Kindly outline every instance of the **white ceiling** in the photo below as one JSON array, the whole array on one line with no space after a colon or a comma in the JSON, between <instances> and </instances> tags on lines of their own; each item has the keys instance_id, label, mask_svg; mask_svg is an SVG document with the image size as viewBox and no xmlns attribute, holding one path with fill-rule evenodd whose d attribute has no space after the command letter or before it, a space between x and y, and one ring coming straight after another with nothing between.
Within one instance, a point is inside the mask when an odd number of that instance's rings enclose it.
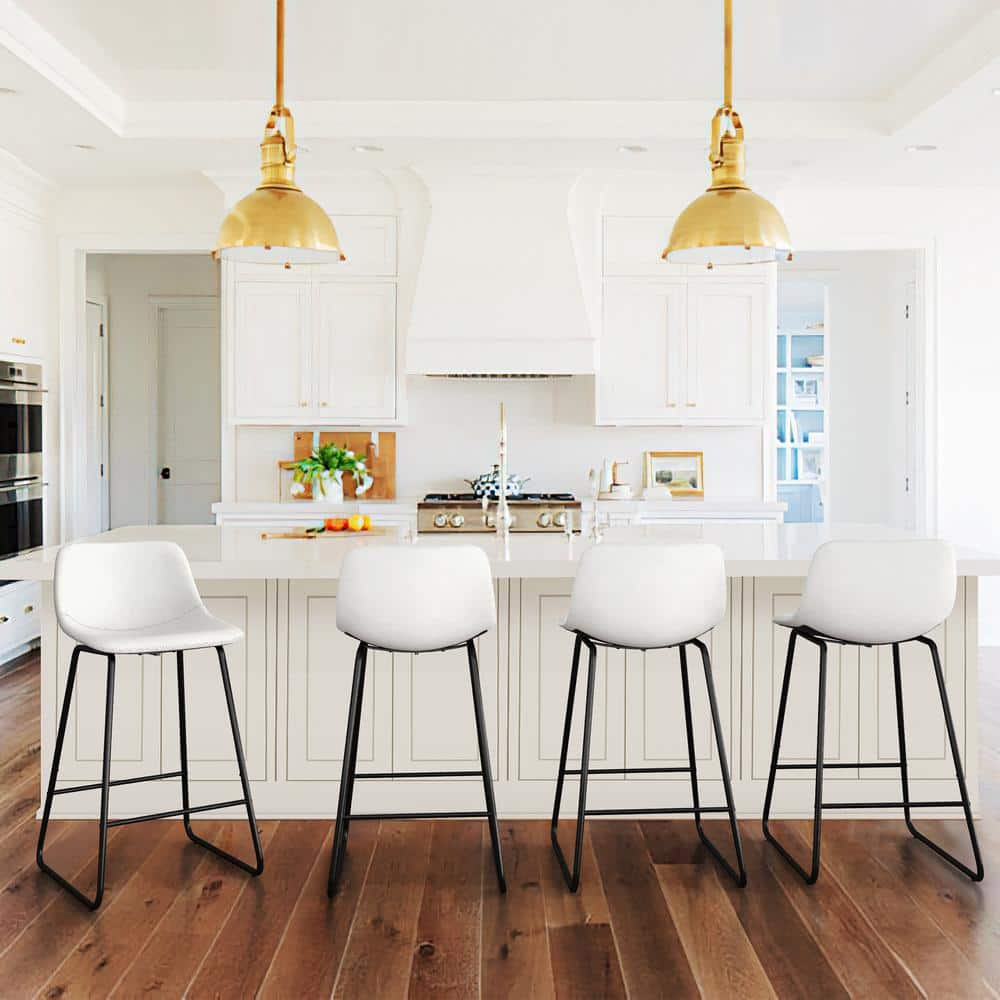
<instances>
[{"instance_id":1,"label":"white ceiling","mask_svg":"<svg viewBox=\"0 0 1000 1000\"><path fill-rule=\"evenodd\" d=\"M288 0L287 100L295 112L300 139L311 149L302 159L302 172L363 165L384 167L437 158L669 169L701 168L710 115L720 98L721 3L716 0L507 0ZM829 183L993 183L1000 139L982 128L1000 108L1000 9L992 0L736 0L736 96L748 133L750 171L793 181L806 174ZM272 96L274 0L8 0L0 5L0 85L19 92L0 99L7 126L0 146L56 180L143 179L254 169L255 147ZM378 142L386 153L360 159L351 147L358 142ZM646 156L623 157L615 148L629 141L649 146ZM904 146L924 141L940 146L937 154L906 154ZM93 153L74 150L74 142L97 146Z\"/></svg>"},{"instance_id":2,"label":"white ceiling","mask_svg":"<svg viewBox=\"0 0 1000 1000\"><path fill-rule=\"evenodd\" d=\"M511 0L289 0L287 20L288 83L294 99L519 100L556 99L715 99L719 96L722 3L709 0ZM887 97L939 48L954 40L995 4L990 0L741 0L735 5L739 91L747 99L865 100ZM22 8L130 101L269 98L273 60L273 0L19 0Z\"/></svg>"}]
</instances>

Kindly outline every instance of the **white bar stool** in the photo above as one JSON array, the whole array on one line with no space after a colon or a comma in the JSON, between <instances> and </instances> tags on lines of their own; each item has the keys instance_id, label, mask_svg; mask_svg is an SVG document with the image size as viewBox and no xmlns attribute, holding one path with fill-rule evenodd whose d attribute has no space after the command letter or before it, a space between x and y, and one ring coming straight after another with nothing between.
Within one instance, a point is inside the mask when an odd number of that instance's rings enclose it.
<instances>
[{"instance_id":1,"label":"white bar stool","mask_svg":"<svg viewBox=\"0 0 1000 1000\"><path fill-rule=\"evenodd\" d=\"M328 896L335 893L347 845L349 827L351 820L466 818L487 818L500 892L506 891L475 639L497 624L490 563L482 550L473 546L449 547L378 545L353 549L343 560L337 594L337 628L359 642L355 660L334 842L328 884ZM474 771L447 771L356 773L358 744L367 657L369 650L411 653L442 651L463 647L467 650L481 769ZM445 777L482 777L487 811L357 814L351 812L355 779L436 778Z\"/></svg>"},{"instance_id":2,"label":"white bar stool","mask_svg":"<svg viewBox=\"0 0 1000 1000\"><path fill-rule=\"evenodd\" d=\"M808 884L816 883L820 870L820 847L823 809L903 808L906 825L912 835L974 881L982 881L984 871L937 644L924 634L943 622L952 612L956 590L956 567L952 547L940 540L896 540L892 541L833 541L820 546L812 559L801 604L792 616L776 619L777 624L791 628L763 815L763 834ZM892 646L899 762L823 764L824 746L827 648L830 642L843 645ZM952 801L914 801L910 800L899 645L913 641L929 647L961 799ZM800 637L819 647L819 684L815 764L781 764L779 757L796 642ZM794 859L768 829L777 770L815 770L814 817L811 866L809 872ZM902 802L822 802L823 768L900 768ZM970 868L922 834L911 820L911 808L952 807L962 805L977 867Z\"/></svg>"},{"instance_id":3,"label":"white bar stool","mask_svg":"<svg viewBox=\"0 0 1000 1000\"><path fill-rule=\"evenodd\" d=\"M103 899L108 828L181 814L188 838L254 876L263 872L263 857L254 813L224 648L243 637L241 630L212 616L203 604L182 548L170 542L142 543L82 543L63 546L56 560L54 590L56 616L60 628L76 642L71 658L47 788L36 854L37 865L90 909L97 909ZM113 781L110 774L116 654L159 654L176 652L181 770ZM238 800L190 806L183 651L216 647L243 795ZM56 788L79 657L83 651L107 657L107 673L101 782L70 787ZM101 789L97 888L94 898L89 898L44 861L43 852L54 796L94 789ZM256 858L252 866L197 836L191 828L190 814L233 806L245 806ZM182 808L109 821L109 790L113 786L177 777L181 779Z\"/></svg>"},{"instance_id":4,"label":"white bar stool","mask_svg":"<svg viewBox=\"0 0 1000 1000\"><path fill-rule=\"evenodd\" d=\"M551 842L569 889L574 892L579 887L585 816L693 814L698 835L715 859L742 888L747 880L708 648L699 637L721 622L726 610L726 577L722 551L715 545L695 543L652 546L605 545L587 550L580 561L564 628L576 634L551 828ZM590 769L590 756L597 646L641 650L678 648L689 763L688 767ZM693 806L674 808L586 809L589 774L637 774L689 773ZM701 653L726 801L726 806L701 806L694 742L686 646L694 645ZM571 872L558 841L557 830L565 775L580 776L574 860ZM581 768L566 769L581 650L584 645L589 651ZM730 864L708 838L701 823L702 814L727 812L736 855L736 867Z\"/></svg>"}]
</instances>

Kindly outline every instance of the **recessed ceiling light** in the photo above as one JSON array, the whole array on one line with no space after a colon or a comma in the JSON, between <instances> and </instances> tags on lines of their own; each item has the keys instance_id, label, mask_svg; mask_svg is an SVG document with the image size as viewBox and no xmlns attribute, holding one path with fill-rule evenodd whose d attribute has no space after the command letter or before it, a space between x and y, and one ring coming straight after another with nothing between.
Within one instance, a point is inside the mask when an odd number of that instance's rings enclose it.
<instances>
[{"instance_id":1,"label":"recessed ceiling light","mask_svg":"<svg viewBox=\"0 0 1000 1000\"><path fill-rule=\"evenodd\" d=\"M384 148L382 146L374 144L357 144L352 147L354 152L361 153L379 153L384 152Z\"/></svg>"},{"instance_id":2,"label":"recessed ceiling light","mask_svg":"<svg viewBox=\"0 0 1000 1000\"><path fill-rule=\"evenodd\" d=\"M912 144L905 147L905 151L909 153L926 152L936 151L938 147L932 144Z\"/></svg>"},{"instance_id":3,"label":"recessed ceiling light","mask_svg":"<svg viewBox=\"0 0 1000 1000\"><path fill-rule=\"evenodd\" d=\"M88 152L97 150L97 147L93 145L84 143L71 143L71 148L79 150Z\"/></svg>"},{"instance_id":4,"label":"recessed ceiling light","mask_svg":"<svg viewBox=\"0 0 1000 1000\"><path fill-rule=\"evenodd\" d=\"M637 144L625 144L617 146L617 152L621 153L634 154L644 153L648 151L647 147Z\"/></svg>"}]
</instances>

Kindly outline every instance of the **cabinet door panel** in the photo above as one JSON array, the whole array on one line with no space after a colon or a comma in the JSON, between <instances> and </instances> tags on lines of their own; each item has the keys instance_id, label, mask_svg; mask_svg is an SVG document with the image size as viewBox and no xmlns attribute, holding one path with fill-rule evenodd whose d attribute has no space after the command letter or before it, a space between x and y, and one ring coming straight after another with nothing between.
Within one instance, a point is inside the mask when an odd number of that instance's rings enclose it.
<instances>
[{"instance_id":1,"label":"cabinet door panel","mask_svg":"<svg viewBox=\"0 0 1000 1000\"><path fill-rule=\"evenodd\" d=\"M286 721L286 767L288 780L328 779L340 779L352 677L357 643L336 628L336 582L327 581L292 580L288 586L288 636ZM391 770L392 709L391 662L388 653L369 653L358 754L359 770Z\"/></svg>"},{"instance_id":2,"label":"cabinet door panel","mask_svg":"<svg viewBox=\"0 0 1000 1000\"><path fill-rule=\"evenodd\" d=\"M901 646L901 666L909 773L912 779L953 779L954 773L930 651L923 643L910 642ZM863 710L862 743L864 760L899 760L891 647L880 647L876 650L865 650L862 658L861 693ZM928 634L938 645L960 749L964 752L966 703L965 680L965 606L964 581L960 581L955 608L947 621ZM866 777L885 779L890 772L863 772Z\"/></svg>"},{"instance_id":3,"label":"cabinet door panel","mask_svg":"<svg viewBox=\"0 0 1000 1000\"><path fill-rule=\"evenodd\" d=\"M599 418L603 421L623 421L679 419L678 401L683 389L680 366L687 293L684 283L675 282L610 279L604 285L604 324L601 342L599 388Z\"/></svg>"},{"instance_id":4,"label":"cabinet door panel","mask_svg":"<svg viewBox=\"0 0 1000 1000\"><path fill-rule=\"evenodd\" d=\"M675 219L671 217L604 217L603 263L604 275L630 275L683 276L689 269L686 265L670 263L662 259L662 252L668 241Z\"/></svg>"},{"instance_id":5,"label":"cabinet door panel","mask_svg":"<svg viewBox=\"0 0 1000 1000\"><path fill-rule=\"evenodd\" d=\"M753 699L753 779L763 780L767 778L777 718L781 688L790 630L773 623L774 617L791 613L798 606L804 581L800 579L755 578L754 584ZM850 762L859 760L858 697L858 648L830 645L828 649L826 709L825 756L826 762ZM815 760L818 685L818 649L813 643L800 639L797 643L785 721L781 759L784 763L805 763ZM848 780L858 777L856 769L829 771L824 780ZM782 773L782 780L812 780L812 773L791 771Z\"/></svg>"},{"instance_id":6,"label":"cabinet door panel","mask_svg":"<svg viewBox=\"0 0 1000 1000\"><path fill-rule=\"evenodd\" d=\"M393 742L394 770L473 770L480 767L467 655L465 648L417 655L393 654ZM495 777L499 778L498 772L500 683L497 630L492 630L476 641L490 752Z\"/></svg>"},{"instance_id":7,"label":"cabinet door panel","mask_svg":"<svg viewBox=\"0 0 1000 1000\"><path fill-rule=\"evenodd\" d=\"M387 282L352 282L320 281L316 291L316 319L319 359L319 415L332 420L361 420L394 419L396 415L396 339L395 284Z\"/></svg>"},{"instance_id":8,"label":"cabinet door panel","mask_svg":"<svg viewBox=\"0 0 1000 1000\"><path fill-rule=\"evenodd\" d=\"M234 418L240 420L309 416L314 403L312 388L312 336L310 318L310 285L308 281L287 279L283 280L236 280L234 290L234 319L229 332L228 343L232 358L233 383L231 389Z\"/></svg>"},{"instance_id":9,"label":"cabinet door panel","mask_svg":"<svg viewBox=\"0 0 1000 1000\"><path fill-rule=\"evenodd\" d=\"M521 589L521 639L519 663L519 779L554 779L558 768L574 642L574 636L561 627L567 613L572 582L555 580L524 580ZM624 655L621 651L598 648L591 750L591 764L596 767L624 766ZM579 766L587 675L587 653L585 648L582 653L570 745L570 760Z\"/></svg>"},{"instance_id":10,"label":"cabinet door panel","mask_svg":"<svg viewBox=\"0 0 1000 1000\"><path fill-rule=\"evenodd\" d=\"M255 781L267 778L267 662L264 581L201 581L198 587L211 613L243 629L244 639L225 648L249 777ZM225 780L238 778L238 774L217 655L214 648L188 651L184 656L189 768L191 778L197 780ZM175 658L172 654L163 656L162 758L165 770L175 770L180 767Z\"/></svg>"},{"instance_id":11,"label":"cabinet door panel","mask_svg":"<svg viewBox=\"0 0 1000 1000\"><path fill-rule=\"evenodd\" d=\"M626 656L627 670L626 753L628 767L687 767L688 757L679 650L629 651ZM687 652L696 758L700 777L721 779L701 655L695 646L687 646ZM731 775L738 776L732 728L732 693L731 623L728 610L726 618L703 639L708 647ZM649 776L655 779L676 779L689 782L688 774Z\"/></svg>"},{"instance_id":12,"label":"cabinet door panel","mask_svg":"<svg viewBox=\"0 0 1000 1000\"><path fill-rule=\"evenodd\" d=\"M112 779L140 776L161 771L159 754L160 704L160 657L117 656L112 739ZM60 780L99 780L101 776L106 686L106 657L89 653L81 653L60 770ZM58 672L56 719L61 708L74 641L60 630L57 637Z\"/></svg>"},{"instance_id":13,"label":"cabinet door panel","mask_svg":"<svg viewBox=\"0 0 1000 1000\"><path fill-rule=\"evenodd\" d=\"M352 274L380 276L396 275L397 266L397 233L396 218L392 216L357 215L353 216L337 216L333 220L347 259L324 267L323 271L339 277Z\"/></svg>"},{"instance_id":14,"label":"cabinet door panel","mask_svg":"<svg viewBox=\"0 0 1000 1000\"><path fill-rule=\"evenodd\" d=\"M684 397L681 401L686 417L746 419L763 419L763 374L766 350L764 335L765 323L766 286L762 283L745 283L705 280L689 284L687 304L688 310L687 324Z\"/></svg>"}]
</instances>

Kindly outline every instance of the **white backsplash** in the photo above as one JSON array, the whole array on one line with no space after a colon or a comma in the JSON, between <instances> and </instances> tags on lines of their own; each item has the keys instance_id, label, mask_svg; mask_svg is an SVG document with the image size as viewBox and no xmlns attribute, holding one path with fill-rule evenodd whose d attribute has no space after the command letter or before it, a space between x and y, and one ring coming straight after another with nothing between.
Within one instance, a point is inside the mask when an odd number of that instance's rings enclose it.
<instances>
[{"instance_id":1,"label":"white backsplash","mask_svg":"<svg viewBox=\"0 0 1000 1000\"><path fill-rule=\"evenodd\" d=\"M497 456L499 402L507 403L510 471L530 476L529 489L548 491L569 491L588 496L587 472L606 457L629 462L624 475L638 490L642 481L642 453L646 450L700 450L704 452L707 497L761 499L761 430L750 427L709 428L599 427L593 425L593 379L585 376L545 381L474 381L415 377L408 379L408 425L397 430L397 495L408 498L435 491L459 491L467 488L463 481L491 468ZM237 439L237 496L225 499L272 501L278 499L276 463L292 456L292 427L239 427Z\"/></svg>"}]
</instances>

